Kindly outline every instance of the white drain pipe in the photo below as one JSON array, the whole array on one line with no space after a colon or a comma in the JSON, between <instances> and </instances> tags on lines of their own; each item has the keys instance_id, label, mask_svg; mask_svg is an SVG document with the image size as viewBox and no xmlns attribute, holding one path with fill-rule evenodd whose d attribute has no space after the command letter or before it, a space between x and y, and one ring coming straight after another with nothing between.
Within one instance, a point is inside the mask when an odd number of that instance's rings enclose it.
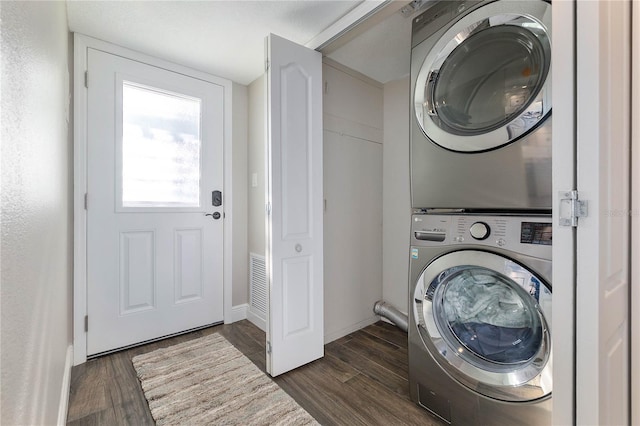
<instances>
[{"instance_id":1,"label":"white drain pipe","mask_svg":"<svg viewBox=\"0 0 640 426\"><path fill-rule=\"evenodd\" d=\"M408 330L408 317L396 308L390 304L382 300L375 302L373 309L373 312L377 315L381 316L389 320L399 328L405 332L409 331Z\"/></svg>"}]
</instances>

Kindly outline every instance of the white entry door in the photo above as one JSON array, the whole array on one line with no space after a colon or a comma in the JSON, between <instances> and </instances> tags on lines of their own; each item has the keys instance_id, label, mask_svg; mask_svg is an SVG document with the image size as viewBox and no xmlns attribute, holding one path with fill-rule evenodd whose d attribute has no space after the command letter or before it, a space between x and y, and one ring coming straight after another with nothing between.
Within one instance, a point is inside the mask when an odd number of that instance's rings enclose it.
<instances>
[{"instance_id":1,"label":"white entry door","mask_svg":"<svg viewBox=\"0 0 640 426\"><path fill-rule=\"evenodd\" d=\"M94 49L88 49L87 189L87 356L223 321L223 217L222 195L223 181L223 87L194 78Z\"/></svg>"},{"instance_id":2,"label":"white entry door","mask_svg":"<svg viewBox=\"0 0 640 426\"><path fill-rule=\"evenodd\" d=\"M268 70L267 75L267 114L268 130L267 153L267 244L266 257L268 286L267 341L267 370L273 377L324 356L323 292L323 247L322 74L321 54L271 34L267 39Z\"/></svg>"}]
</instances>

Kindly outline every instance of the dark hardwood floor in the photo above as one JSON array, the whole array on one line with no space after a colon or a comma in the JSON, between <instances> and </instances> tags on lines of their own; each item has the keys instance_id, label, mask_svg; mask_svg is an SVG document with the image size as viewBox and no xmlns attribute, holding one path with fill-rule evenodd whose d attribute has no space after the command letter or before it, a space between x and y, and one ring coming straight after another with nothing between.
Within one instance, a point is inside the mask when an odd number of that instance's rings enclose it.
<instances>
[{"instance_id":1,"label":"dark hardwood floor","mask_svg":"<svg viewBox=\"0 0 640 426\"><path fill-rule=\"evenodd\" d=\"M438 420L409 400L406 334L388 323L379 322L326 345L324 358L275 378L275 382L323 425L443 425ZM220 333L263 371L265 371L265 334L251 323L245 320L233 324L216 326L94 359L72 369L69 408L67 425L154 425L153 419L130 360L136 355L216 332Z\"/></svg>"}]
</instances>

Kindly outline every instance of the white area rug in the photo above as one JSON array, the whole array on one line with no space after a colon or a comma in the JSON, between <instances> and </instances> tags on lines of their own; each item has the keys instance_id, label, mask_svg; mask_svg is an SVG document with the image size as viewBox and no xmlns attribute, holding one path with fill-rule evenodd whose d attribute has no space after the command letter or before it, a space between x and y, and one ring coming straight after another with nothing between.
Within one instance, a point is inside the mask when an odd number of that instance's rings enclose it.
<instances>
[{"instance_id":1,"label":"white area rug","mask_svg":"<svg viewBox=\"0 0 640 426\"><path fill-rule=\"evenodd\" d=\"M133 363L154 419L158 425L318 425L316 421L285 392L221 335L215 333L204 337L134 357Z\"/></svg>"}]
</instances>

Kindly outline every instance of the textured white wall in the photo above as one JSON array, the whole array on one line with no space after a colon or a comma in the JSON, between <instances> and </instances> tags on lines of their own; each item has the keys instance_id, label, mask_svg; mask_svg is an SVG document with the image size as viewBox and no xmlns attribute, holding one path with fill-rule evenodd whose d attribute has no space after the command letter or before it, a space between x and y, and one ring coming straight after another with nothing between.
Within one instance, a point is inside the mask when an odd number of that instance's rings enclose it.
<instances>
[{"instance_id":1,"label":"textured white wall","mask_svg":"<svg viewBox=\"0 0 640 426\"><path fill-rule=\"evenodd\" d=\"M69 38L65 2L1 2L0 17L2 23L1 64L2 119L1 166L2 194L1 239L1 424L55 424L57 420L67 348L71 343L72 212L71 205L71 147L67 117L69 97Z\"/></svg>"},{"instance_id":2,"label":"textured white wall","mask_svg":"<svg viewBox=\"0 0 640 426\"><path fill-rule=\"evenodd\" d=\"M404 313L408 313L408 279L410 232L410 218L409 137L409 78L405 78L384 84L384 143L383 168L383 299L392 304Z\"/></svg>"},{"instance_id":3,"label":"textured white wall","mask_svg":"<svg viewBox=\"0 0 640 426\"><path fill-rule=\"evenodd\" d=\"M246 86L234 83L232 89L233 94L232 105L232 147L233 174L232 178L233 196L233 228L232 232L233 238L233 286L232 305L237 306L248 302L248 272L247 235L247 205L248 201L247 188L247 137L248 91Z\"/></svg>"}]
</instances>

